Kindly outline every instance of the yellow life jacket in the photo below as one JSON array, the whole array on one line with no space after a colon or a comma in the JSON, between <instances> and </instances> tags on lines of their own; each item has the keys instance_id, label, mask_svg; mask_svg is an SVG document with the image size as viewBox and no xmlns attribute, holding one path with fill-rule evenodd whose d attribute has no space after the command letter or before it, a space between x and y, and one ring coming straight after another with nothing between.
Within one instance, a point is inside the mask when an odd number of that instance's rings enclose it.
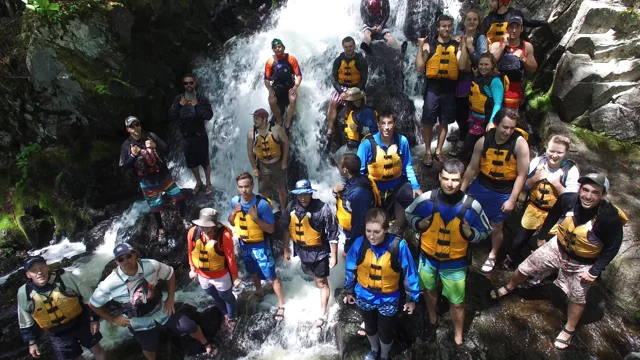
<instances>
[{"instance_id":1,"label":"yellow life jacket","mask_svg":"<svg viewBox=\"0 0 640 360\"><path fill-rule=\"evenodd\" d=\"M489 46L494 42L499 42L507 31L508 21L502 22L496 22L492 23L486 33L487 41Z\"/></svg>"},{"instance_id":2,"label":"yellow life jacket","mask_svg":"<svg viewBox=\"0 0 640 360\"><path fill-rule=\"evenodd\" d=\"M556 202L559 196L556 192L554 188L545 178L534 185L529 193L529 202L536 207L541 210L548 212ZM569 159L565 159L561 165L561 171L564 171L561 180L563 187L566 183L567 175L572 167L576 166L575 162ZM546 155L541 160L540 166L546 164Z\"/></svg>"},{"instance_id":3,"label":"yellow life jacket","mask_svg":"<svg viewBox=\"0 0 640 360\"><path fill-rule=\"evenodd\" d=\"M257 129L254 128L254 145L253 149L254 153L258 160L264 161L268 161L276 159L280 159L282 154L281 145L278 141L276 141L271 131L271 125L269 125L267 136L263 136L258 133Z\"/></svg>"},{"instance_id":4,"label":"yellow life jacket","mask_svg":"<svg viewBox=\"0 0 640 360\"><path fill-rule=\"evenodd\" d=\"M348 61L344 57L341 62L340 68L338 70L338 82L342 85L349 87L354 87L359 84L361 75L359 70L356 67L356 62L355 58Z\"/></svg>"},{"instance_id":5,"label":"yellow life jacket","mask_svg":"<svg viewBox=\"0 0 640 360\"><path fill-rule=\"evenodd\" d=\"M350 232L352 227L351 220L352 222L352 211L348 197L353 190L359 187L370 188L374 196L374 202L370 207L380 206L381 202L380 195L375 182L366 178L362 177L358 180L348 189L343 190L337 197L336 206L336 215L338 222L343 229Z\"/></svg>"},{"instance_id":6,"label":"yellow life jacket","mask_svg":"<svg viewBox=\"0 0 640 360\"><path fill-rule=\"evenodd\" d=\"M311 214L307 211L301 220L293 209L290 214L289 233L294 242L303 247L318 247L322 245L322 233L315 230L311 225L310 220Z\"/></svg>"},{"instance_id":7,"label":"yellow life jacket","mask_svg":"<svg viewBox=\"0 0 640 360\"><path fill-rule=\"evenodd\" d=\"M375 293L389 294L399 290L401 285L400 283L402 271L402 267L398 258L399 254L399 245L402 238L394 236L388 249L380 258L377 257L368 240L364 237L358 254L357 267L357 282L364 288Z\"/></svg>"},{"instance_id":8,"label":"yellow life jacket","mask_svg":"<svg viewBox=\"0 0 640 360\"><path fill-rule=\"evenodd\" d=\"M452 40L446 44L441 44L436 40L430 44L430 53L427 61L425 73L428 79L440 79L457 80L459 72L457 58L458 43Z\"/></svg>"},{"instance_id":9,"label":"yellow life jacket","mask_svg":"<svg viewBox=\"0 0 640 360\"><path fill-rule=\"evenodd\" d=\"M228 238L231 233L231 230L225 226L218 229L214 237L205 243L203 242L202 238L203 236L201 227L197 226L193 226L189 231L187 236L193 244L193 249L191 253L191 259L194 266L203 271L212 272L221 271L228 268L227 261L223 249L223 245L224 241L234 240ZM224 231L228 229L228 233Z\"/></svg>"},{"instance_id":10,"label":"yellow life jacket","mask_svg":"<svg viewBox=\"0 0 640 360\"><path fill-rule=\"evenodd\" d=\"M246 243L258 243L264 241L265 237L264 231L259 226L245 211L241 211L236 214L234 221L236 231L240 240ZM270 199L261 197L260 195L256 195L256 207L258 206L259 202L263 200L267 201L270 207L273 207ZM240 196L238 196L238 202L242 201L241 200Z\"/></svg>"},{"instance_id":11,"label":"yellow life jacket","mask_svg":"<svg viewBox=\"0 0 640 360\"><path fill-rule=\"evenodd\" d=\"M486 92L484 85L479 85L474 78L472 82L470 93L469 100L470 109L474 112L484 115L491 115L493 111L494 101ZM508 77L503 75L499 75L502 79L505 93L508 91L510 83Z\"/></svg>"},{"instance_id":12,"label":"yellow life jacket","mask_svg":"<svg viewBox=\"0 0 640 360\"><path fill-rule=\"evenodd\" d=\"M439 261L446 261L459 259L467 256L468 240L464 238L461 228L466 213L472 206L474 199L471 195L465 195L459 211L455 218L446 225L439 211L438 206L437 196L439 189L431 192L431 196L430 200L433 204L432 221L428 229L421 234L421 249L424 254Z\"/></svg>"},{"instance_id":13,"label":"yellow life jacket","mask_svg":"<svg viewBox=\"0 0 640 360\"><path fill-rule=\"evenodd\" d=\"M515 154L515 148L518 138L527 133L517 127L516 130L510 137L508 141L503 144L498 145L495 140L495 129L490 130L484 137L484 145L480 165L480 173L487 178L498 181L505 181L514 182L517 176L517 162ZM529 136L527 135L525 139Z\"/></svg>"},{"instance_id":14,"label":"yellow life jacket","mask_svg":"<svg viewBox=\"0 0 640 360\"><path fill-rule=\"evenodd\" d=\"M31 286L27 285L25 288L27 292L27 298L30 298L34 303L34 309L31 316L41 329L50 329L68 323L81 314L83 310L78 296L67 292L65 286L59 276L64 271L59 271L55 273L56 279L54 280L55 288L47 295L36 292Z\"/></svg>"},{"instance_id":15,"label":"yellow life jacket","mask_svg":"<svg viewBox=\"0 0 640 360\"><path fill-rule=\"evenodd\" d=\"M394 133L392 143L385 151L378 145L373 136L369 136L366 138L370 141L372 154L372 161L367 166L368 172L372 180L377 181L392 181L402 176L403 171L402 160L399 145L400 147L400 139L398 134Z\"/></svg>"},{"instance_id":16,"label":"yellow life jacket","mask_svg":"<svg viewBox=\"0 0 640 360\"><path fill-rule=\"evenodd\" d=\"M363 138L362 131L363 133L363 128L360 123L358 123L358 116L367 116L373 114L377 123L378 118L378 112L369 107L365 106L359 110L359 112L350 111L345 121L344 126L344 134L347 141L347 146L351 148L357 148L359 145Z\"/></svg>"}]
</instances>

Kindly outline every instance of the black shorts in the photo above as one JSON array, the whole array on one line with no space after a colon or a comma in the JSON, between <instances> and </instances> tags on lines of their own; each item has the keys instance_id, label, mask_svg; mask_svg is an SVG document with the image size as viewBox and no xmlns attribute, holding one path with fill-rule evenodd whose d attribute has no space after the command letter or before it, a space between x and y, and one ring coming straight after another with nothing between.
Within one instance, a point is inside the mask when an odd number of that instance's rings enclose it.
<instances>
[{"instance_id":1,"label":"black shorts","mask_svg":"<svg viewBox=\"0 0 640 360\"><path fill-rule=\"evenodd\" d=\"M135 339L144 351L154 352L158 350L159 346L159 335L162 328L167 328L175 334L181 336L195 333L197 331L198 327L196 323L185 315L179 312L175 312L164 325L156 324L156 327L148 330L139 331L135 331L129 328Z\"/></svg>"},{"instance_id":2,"label":"black shorts","mask_svg":"<svg viewBox=\"0 0 640 360\"><path fill-rule=\"evenodd\" d=\"M321 260L315 262L309 263L305 262L301 262L301 266L304 273L308 275L312 275L319 279L323 279L328 277L330 273L329 263L329 259L328 257Z\"/></svg>"},{"instance_id":3,"label":"black shorts","mask_svg":"<svg viewBox=\"0 0 640 360\"><path fill-rule=\"evenodd\" d=\"M59 360L70 360L78 358L83 352L82 347L90 349L99 343L102 338L101 332L98 332L94 335L91 334L90 327L90 320L82 313L81 318L76 321L80 322L70 330L60 334L56 334L50 333L50 341L56 354L56 358Z\"/></svg>"},{"instance_id":4,"label":"black shorts","mask_svg":"<svg viewBox=\"0 0 640 360\"><path fill-rule=\"evenodd\" d=\"M184 139L184 152L187 168L192 169L201 166L206 168L209 164L209 143L207 134L196 137L188 137Z\"/></svg>"},{"instance_id":5,"label":"black shorts","mask_svg":"<svg viewBox=\"0 0 640 360\"><path fill-rule=\"evenodd\" d=\"M456 119L456 97L454 92L442 92L438 94L427 90L424 103L421 121L423 125L434 125L438 122L442 125L452 124Z\"/></svg>"},{"instance_id":6,"label":"black shorts","mask_svg":"<svg viewBox=\"0 0 640 360\"><path fill-rule=\"evenodd\" d=\"M277 102L279 107L283 109L289 105L290 104L289 99L289 90L293 88L293 83L291 86L285 85L273 85L272 88L274 91L276 95Z\"/></svg>"},{"instance_id":7,"label":"black shorts","mask_svg":"<svg viewBox=\"0 0 640 360\"><path fill-rule=\"evenodd\" d=\"M402 180L395 188L386 191L380 190L380 194L382 202L382 208L386 210L389 215L393 216L395 213L395 202L398 202L405 210L413 201L413 190L411 184L405 179L403 183Z\"/></svg>"}]
</instances>

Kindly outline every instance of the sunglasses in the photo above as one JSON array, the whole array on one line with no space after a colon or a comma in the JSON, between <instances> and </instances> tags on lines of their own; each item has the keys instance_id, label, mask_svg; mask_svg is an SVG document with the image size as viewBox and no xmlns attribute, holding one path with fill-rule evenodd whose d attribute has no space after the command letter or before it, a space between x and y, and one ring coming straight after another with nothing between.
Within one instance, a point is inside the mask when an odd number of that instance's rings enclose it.
<instances>
[{"instance_id":1,"label":"sunglasses","mask_svg":"<svg viewBox=\"0 0 640 360\"><path fill-rule=\"evenodd\" d=\"M127 127L132 128L140 127L140 123L133 123Z\"/></svg>"},{"instance_id":2,"label":"sunglasses","mask_svg":"<svg viewBox=\"0 0 640 360\"><path fill-rule=\"evenodd\" d=\"M189 85L193 85L194 83L194 81L189 81L191 82L183 82L183 85L186 85L184 86Z\"/></svg>"},{"instance_id":3,"label":"sunglasses","mask_svg":"<svg viewBox=\"0 0 640 360\"><path fill-rule=\"evenodd\" d=\"M116 260L119 263L121 263L125 261L125 260L129 260L134 256L131 254L127 254L127 255L120 257Z\"/></svg>"}]
</instances>

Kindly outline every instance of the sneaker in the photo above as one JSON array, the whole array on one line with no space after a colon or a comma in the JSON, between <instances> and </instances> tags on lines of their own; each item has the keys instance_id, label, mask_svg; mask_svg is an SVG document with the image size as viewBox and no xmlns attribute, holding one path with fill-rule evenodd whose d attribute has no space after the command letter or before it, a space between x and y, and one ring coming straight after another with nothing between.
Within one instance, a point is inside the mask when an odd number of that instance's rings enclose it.
<instances>
[{"instance_id":1,"label":"sneaker","mask_svg":"<svg viewBox=\"0 0 640 360\"><path fill-rule=\"evenodd\" d=\"M376 360L378 359L379 351L374 351L376 350L371 349L366 355L364 360Z\"/></svg>"}]
</instances>

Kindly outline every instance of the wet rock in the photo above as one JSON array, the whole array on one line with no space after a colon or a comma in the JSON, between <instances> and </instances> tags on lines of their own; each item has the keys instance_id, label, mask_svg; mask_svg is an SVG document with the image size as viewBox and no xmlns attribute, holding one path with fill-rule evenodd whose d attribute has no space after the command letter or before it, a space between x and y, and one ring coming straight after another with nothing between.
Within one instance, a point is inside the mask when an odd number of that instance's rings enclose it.
<instances>
[{"instance_id":1,"label":"wet rock","mask_svg":"<svg viewBox=\"0 0 640 360\"><path fill-rule=\"evenodd\" d=\"M119 38L123 43L127 45L131 43L131 36L132 28L134 24L135 18L131 12L127 8L123 6L114 6L111 11L111 21Z\"/></svg>"}]
</instances>

